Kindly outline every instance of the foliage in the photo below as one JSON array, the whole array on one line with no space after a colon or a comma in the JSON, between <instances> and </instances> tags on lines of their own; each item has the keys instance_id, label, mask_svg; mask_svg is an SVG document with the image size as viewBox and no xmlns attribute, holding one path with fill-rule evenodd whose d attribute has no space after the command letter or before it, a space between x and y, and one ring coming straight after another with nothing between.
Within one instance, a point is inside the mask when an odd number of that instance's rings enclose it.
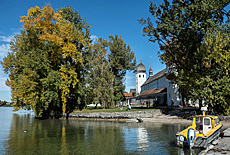
<instances>
[{"instance_id":1,"label":"foliage","mask_svg":"<svg viewBox=\"0 0 230 155\"><path fill-rule=\"evenodd\" d=\"M208 57L211 61L210 53L207 53L207 48L213 45L205 43L206 38L210 32L214 32L217 27L221 28L224 23L228 23L229 13L223 9L229 4L229 0L173 0L171 4L166 0L164 2L158 7L151 3L149 10L150 12L156 20L157 25L155 28L149 17L147 20L142 19L138 21L144 26L143 31L143 35L150 36L149 40L153 42L158 41L161 50L159 53L161 60L169 66L170 72L168 79L172 80L180 86L180 91L187 99L192 98L193 100L205 101L209 102L212 106L215 99L207 100L209 94L205 94L202 92L207 90L216 92L213 87L209 87L209 84L204 82L208 80L209 77L216 82L216 86L220 89L218 79L212 78L218 75L222 79L224 79L224 74L217 74L217 71L211 72L207 67ZM219 94L216 104L222 104L227 102L226 98L221 101L219 100L222 95ZM228 81L226 78L221 85ZM222 63L219 67L223 67L224 61ZM214 34L210 35L214 38ZM205 79L204 81L200 80L201 79Z\"/></svg>"},{"instance_id":2,"label":"foliage","mask_svg":"<svg viewBox=\"0 0 230 155\"><path fill-rule=\"evenodd\" d=\"M88 88L89 88L92 101L96 103L100 103L104 104L104 108L108 108L109 106L114 105L114 101L115 102L123 100L123 93L125 88L124 83L124 77L126 74L127 70L135 70L136 61L133 50L131 52L131 48L124 43L123 39L117 35L113 36L109 36L110 40L109 42L101 38L99 38L92 48L91 65L88 76Z\"/></svg>"},{"instance_id":3,"label":"foliage","mask_svg":"<svg viewBox=\"0 0 230 155\"><path fill-rule=\"evenodd\" d=\"M23 24L23 29L20 34L15 36L15 37L11 42L11 50L1 63L3 65L5 73L9 73L9 78L6 83L7 85L11 87L12 101L15 101L14 106L15 110L17 110L21 107L28 109L32 108L35 112L36 117L40 117L52 112L59 113L62 111L62 113L71 112L76 105L77 104L71 102L79 97L76 89L80 87L79 83L83 75L81 74L84 62L83 54L87 49L90 42L89 37L88 25L84 22L77 12L73 12L72 9L67 7L59 10L56 14L50 5L47 5L41 9L37 6L28 10L27 16L22 16L21 21Z\"/></svg>"},{"instance_id":4,"label":"foliage","mask_svg":"<svg viewBox=\"0 0 230 155\"><path fill-rule=\"evenodd\" d=\"M79 15L78 11L74 10L70 7L59 8L56 13L48 3L44 8L35 7L28 10L27 16L22 16L20 22L23 22L23 29L20 34L16 35L11 42L11 50L1 63L5 73L9 74L9 78L6 82L7 86L11 87L11 91L14 110L22 108L28 109L32 108L36 117L48 116L52 114L57 116L61 113L69 113L77 108L81 110L92 100L96 102L101 102L107 107L113 104L114 98L120 101L124 87L123 81L127 70L134 70L135 62L134 54L128 45L128 48L120 36L110 36L110 43L101 38L93 45L90 36L90 27L86 21Z\"/></svg>"},{"instance_id":5,"label":"foliage","mask_svg":"<svg viewBox=\"0 0 230 155\"><path fill-rule=\"evenodd\" d=\"M125 88L124 84L125 76L127 71L135 71L136 61L136 57L135 59L134 53L131 49L129 45L128 46L126 45L121 37L122 36L115 35L115 37L111 35L109 37L110 41L109 44L109 48L110 52L108 57L111 65L111 71L115 76L115 80L113 83L114 95L115 99L114 97L115 102L123 100L123 93Z\"/></svg>"},{"instance_id":6,"label":"foliage","mask_svg":"<svg viewBox=\"0 0 230 155\"><path fill-rule=\"evenodd\" d=\"M206 72L208 72L208 74L201 78L195 80L196 85L200 85L204 88L201 90L195 90L193 94L195 96L203 96L205 103L208 104L213 107L216 112L226 115L230 115L230 74L229 76L230 68L230 57L229 42L230 36L228 30L229 32L229 25L225 26L218 29L207 34L207 36L205 39L205 45L200 49L204 51L204 52L206 56L204 59L205 64L206 68Z\"/></svg>"},{"instance_id":7,"label":"foliage","mask_svg":"<svg viewBox=\"0 0 230 155\"><path fill-rule=\"evenodd\" d=\"M87 24L86 19L83 19L79 14L77 10L73 11L71 7L65 7L57 10L61 12L62 18L63 18L68 21L72 21L70 22L74 24L76 30L75 32L77 37L76 40L72 40L76 47L76 49L80 54L82 58L82 63L78 63L74 64L75 72L77 73L77 77L79 81L74 88L72 86L70 93L71 98L68 98L68 102L70 102L69 111L71 111L75 109L76 106L79 109L83 109L86 104L89 103L88 92L87 88L86 87L86 76L88 72L90 63L91 63L89 58L91 54L91 46L90 31L91 25Z\"/></svg>"},{"instance_id":8,"label":"foliage","mask_svg":"<svg viewBox=\"0 0 230 155\"><path fill-rule=\"evenodd\" d=\"M91 66L89 70L88 78L88 88L90 89L91 95L93 100L92 101L96 103L100 103L104 105L104 108L109 107L109 103L111 104L113 100L113 86L114 76L112 72L110 71L111 65L109 61L108 60L108 54L107 49L108 51L108 45L109 45L107 41L101 38L99 38L95 44L94 43L92 52L91 61Z\"/></svg>"}]
</instances>

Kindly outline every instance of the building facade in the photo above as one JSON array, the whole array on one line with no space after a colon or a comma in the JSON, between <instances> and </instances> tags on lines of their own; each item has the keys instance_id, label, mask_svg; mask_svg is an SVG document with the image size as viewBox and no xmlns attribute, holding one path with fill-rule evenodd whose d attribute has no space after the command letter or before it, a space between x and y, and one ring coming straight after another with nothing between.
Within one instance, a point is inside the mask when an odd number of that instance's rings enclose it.
<instances>
[{"instance_id":1,"label":"building facade","mask_svg":"<svg viewBox=\"0 0 230 155\"><path fill-rule=\"evenodd\" d=\"M182 104L181 100L181 96L178 90L178 86L171 81L166 78L167 74L171 71L169 67L167 65L165 69L164 69L153 75L153 71L150 66L148 79L146 81L146 69L142 62L140 60L140 64L137 65L136 82L136 93L140 95L135 97L131 97L125 102L129 103L140 104L141 102L144 103L148 103L153 104L151 103L156 102L160 105L173 106L179 106Z\"/></svg>"},{"instance_id":2,"label":"building facade","mask_svg":"<svg viewBox=\"0 0 230 155\"><path fill-rule=\"evenodd\" d=\"M176 106L182 105L182 100L181 100L182 98L180 93L179 92L179 88L177 84L173 84L172 81L171 81L167 79L167 103L168 105L172 105L172 101L173 103L173 105ZM168 74L172 72L172 70L170 70L170 67L166 66L166 73Z\"/></svg>"},{"instance_id":3,"label":"building facade","mask_svg":"<svg viewBox=\"0 0 230 155\"><path fill-rule=\"evenodd\" d=\"M159 72L154 75L152 75L152 69L150 68L149 72L149 76L147 80L145 81L141 87L141 93L142 93L147 90L149 90L155 88L159 89L164 88L168 87L167 86L166 71L166 69L163 70Z\"/></svg>"}]
</instances>

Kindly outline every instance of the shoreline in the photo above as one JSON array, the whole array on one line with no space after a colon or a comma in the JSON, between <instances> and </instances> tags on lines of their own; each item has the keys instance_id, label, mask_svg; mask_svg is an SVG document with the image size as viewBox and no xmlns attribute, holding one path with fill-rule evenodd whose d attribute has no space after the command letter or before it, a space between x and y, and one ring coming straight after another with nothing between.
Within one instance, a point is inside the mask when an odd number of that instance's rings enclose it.
<instances>
[{"instance_id":1,"label":"shoreline","mask_svg":"<svg viewBox=\"0 0 230 155\"><path fill-rule=\"evenodd\" d=\"M131 123L138 122L149 123L149 124L153 123L172 124L176 124L191 125L192 121L191 117L193 116L193 111L188 112L186 111L182 112L182 111L177 109L175 110L170 111L158 110L154 112L156 113L146 112L138 112L122 113L124 114L118 113L113 114L109 113L97 113L85 114L73 115L67 119L83 120L102 121L107 121L126 122L126 123L133 122ZM223 138L222 136L217 140L212 142L209 147L203 150L199 153L199 155L220 154L230 154L230 138L224 136ZM230 125L229 116L222 116L222 118L220 118L221 122L223 125L222 129L221 129L223 133L228 129L230 133ZM144 116L148 116L149 117L144 117Z\"/></svg>"},{"instance_id":2,"label":"shoreline","mask_svg":"<svg viewBox=\"0 0 230 155\"><path fill-rule=\"evenodd\" d=\"M199 155L210 155L214 154L217 155L226 154L230 154L230 128L225 129L222 133L222 136L220 137L216 140L211 143L213 144L211 144L204 150L199 153Z\"/></svg>"},{"instance_id":3,"label":"shoreline","mask_svg":"<svg viewBox=\"0 0 230 155\"><path fill-rule=\"evenodd\" d=\"M179 118L175 118L172 116L167 116L167 118L163 117L141 118L129 118L123 119L113 118L115 119L109 118L111 119L105 118L82 118L72 117L67 119L72 120L80 120L87 121L85 120L94 121L107 121L124 122L128 122L126 123L135 122L141 122L137 119L142 120L143 123L157 123L172 124L176 124L191 125L192 121L192 120L185 119ZM230 128L230 122L226 121L221 121L221 122L223 125L222 129ZM66 118L61 118L64 119Z\"/></svg>"},{"instance_id":4,"label":"shoreline","mask_svg":"<svg viewBox=\"0 0 230 155\"><path fill-rule=\"evenodd\" d=\"M157 123L178 124L184 124L191 125L194 114L194 110L175 108L176 109L162 109L150 111L138 111L118 112L111 112L113 113L105 112L85 113L71 113L67 115L69 116L63 115L65 116L60 118L62 119L67 119L84 120L105 121L129 122L142 122ZM219 117L221 122L223 123L223 128L230 128L230 116L221 116L223 117Z\"/></svg>"},{"instance_id":5,"label":"shoreline","mask_svg":"<svg viewBox=\"0 0 230 155\"><path fill-rule=\"evenodd\" d=\"M70 120L81 120L85 121L83 120L98 121L107 121L124 122L141 122L148 123L146 122L151 123L161 123L174 124L172 123L179 124L187 124L189 125L193 121L185 119L181 119L167 118L168 119L162 118L140 118L134 119L136 118L124 119L117 119L113 118L115 119L99 118L67 118ZM64 118L63 118L61 119L66 119ZM140 121L141 120L143 121Z\"/></svg>"}]
</instances>

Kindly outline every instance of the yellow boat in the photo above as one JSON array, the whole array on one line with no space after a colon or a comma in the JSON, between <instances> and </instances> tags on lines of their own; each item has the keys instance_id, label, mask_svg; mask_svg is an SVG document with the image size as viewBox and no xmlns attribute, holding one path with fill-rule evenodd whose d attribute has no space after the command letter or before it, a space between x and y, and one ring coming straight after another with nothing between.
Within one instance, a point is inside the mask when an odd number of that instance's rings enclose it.
<instances>
[{"instance_id":1,"label":"yellow boat","mask_svg":"<svg viewBox=\"0 0 230 155\"><path fill-rule=\"evenodd\" d=\"M193 121L191 126L182 131L177 133L176 136L176 142L177 146L182 147L188 146L190 149L194 147L201 147L205 148L209 145L208 144L219 137L221 128L222 128L223 124L219 121L218 116L213 116L205 115L206 110L207 112L207 107L202 107L201 110L203 111L203 115L200 115L194 116Z\"/></svg>"}]
</instances>

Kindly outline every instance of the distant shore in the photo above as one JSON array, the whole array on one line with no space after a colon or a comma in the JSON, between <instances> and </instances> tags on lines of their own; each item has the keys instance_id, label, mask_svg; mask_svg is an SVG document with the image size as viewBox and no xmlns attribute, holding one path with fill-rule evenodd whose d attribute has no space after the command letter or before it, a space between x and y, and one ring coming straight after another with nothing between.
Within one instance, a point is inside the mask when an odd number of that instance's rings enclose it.
<instances>
[{"instance_id":1,"label":"distant shore","mask_svg":"<svg viewBox=\"0 0 230 155\"><path fill-rule=\"evenodd\" d=\"M10 105L0 105L0 107L13 107Z\"/></svg>"}]
</instances>

